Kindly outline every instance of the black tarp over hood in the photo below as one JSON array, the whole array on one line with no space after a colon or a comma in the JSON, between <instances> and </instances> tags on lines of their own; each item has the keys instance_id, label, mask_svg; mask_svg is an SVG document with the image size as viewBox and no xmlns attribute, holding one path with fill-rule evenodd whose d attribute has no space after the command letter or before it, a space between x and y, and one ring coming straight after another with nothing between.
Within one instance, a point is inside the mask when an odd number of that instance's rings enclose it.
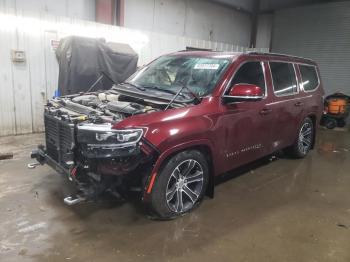
<instances>
[{"instance_id":1,"label":"black tarp over hood","mask_svg":"<svg viewBox=\"0 0 350 262\"><path fill-rule=\"evenodd\" d=\"M58 89L59 95L67 95L87 91L100 75L102 71L112 78L114 82L119 83L124 81L137 70L137 66L138 56L129 45L117 43L106 43L104 39L97 39L73 36L62 38L56 51L56 55L59 66L59 70ZM92 91L110 89L113 83L105 77L96 85Z\"/></svg>"}]
</instances>

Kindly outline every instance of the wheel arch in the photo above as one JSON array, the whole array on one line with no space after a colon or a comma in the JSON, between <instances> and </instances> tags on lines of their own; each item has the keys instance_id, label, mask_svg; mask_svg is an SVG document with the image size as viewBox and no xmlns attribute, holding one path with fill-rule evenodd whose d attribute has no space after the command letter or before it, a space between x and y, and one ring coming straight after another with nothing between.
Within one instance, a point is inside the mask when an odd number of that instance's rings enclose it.
<instances>
[{"instance_id":1,"label":"wheel arch","mask_svg":"<svg viewBox=\"0 0 350 262\"><path fill-rule=\"evenodd\" d=\"M209 169L209 178L207 190L206 194L212 198L214 195L214 188L215 166L215 161L213 157L213 148L211 142L206 140L198 140L200 141L192 142L187 144L183 144L167 150L160 154L153 168L147 183L146 184L144 196L144 200L148 199L147 195L149 195L152 191L153 186L156 178L159 173L170 158L179 153L185 151L193 150L197 150L203 154L207 161Z\"/></svg>"},{"instance_id":2,"label":"wheel arch","mask_svg":"<svg viewBox=\"0 0 350 262\"><path fill-rule=\"evenodd\" d=\"M311 146L311 149L314 149L315 144L316 140L317 124L317 117L315 113L311 113L309 114L305 117L309 117L312 121L313 125L313 130L314 128L313 133L314 131L312 144Z\"/></svg>"}]
</instances>

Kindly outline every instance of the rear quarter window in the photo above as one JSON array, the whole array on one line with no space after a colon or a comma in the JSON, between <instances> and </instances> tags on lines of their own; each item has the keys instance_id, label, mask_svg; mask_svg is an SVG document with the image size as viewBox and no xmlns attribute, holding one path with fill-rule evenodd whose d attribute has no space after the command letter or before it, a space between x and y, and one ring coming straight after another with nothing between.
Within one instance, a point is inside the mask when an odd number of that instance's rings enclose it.
<instances>
[{"instance_id":1,"label":"rear quarter window","mask_svg":"<svg viewBox=\"0 0 350 262\"><path fill-rule=\"evenodd\" d=\"M304 91L312 91L316 89L318 87L319 83L318 75L316 69L317 68L313 66L303 65L299 65L299 67L302 79L302 84Z\"/></svg>"},{"instance_id":2,"label":"rear quarter window","mask_svg":"<svg viewBox=\"0 0 350 262\"><path fill-rule=\"evenodd\" d=\"M284 62L270 62L270 66L273 82L274 94L277 96L283 96L292 95L296 93L297 93L297 84L295 72L293 64Z\"/></svg>"}]
</instances>

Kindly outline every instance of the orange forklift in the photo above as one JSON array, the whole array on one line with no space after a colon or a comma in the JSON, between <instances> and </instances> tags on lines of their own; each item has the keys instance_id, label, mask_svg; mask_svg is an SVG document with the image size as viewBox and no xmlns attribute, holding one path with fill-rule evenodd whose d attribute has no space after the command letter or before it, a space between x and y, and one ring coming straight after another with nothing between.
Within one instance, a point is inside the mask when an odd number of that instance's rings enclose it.
<instances>
[{"instance_id":1,"label":"orange forklift","mask_svg":"<svg viewBox=\"0 0 350 262\"><path fill-rule=\"evenodd\" d=\"M350 102L350 97L342 93L336 93L331 95L330 95L325 98L324 111L323 116L321 121L321 125L322 125L329 129L332 129L336 127L344 127L346 124L346 118L347 118L349 114Z\"/></svg>"}]
</instances>

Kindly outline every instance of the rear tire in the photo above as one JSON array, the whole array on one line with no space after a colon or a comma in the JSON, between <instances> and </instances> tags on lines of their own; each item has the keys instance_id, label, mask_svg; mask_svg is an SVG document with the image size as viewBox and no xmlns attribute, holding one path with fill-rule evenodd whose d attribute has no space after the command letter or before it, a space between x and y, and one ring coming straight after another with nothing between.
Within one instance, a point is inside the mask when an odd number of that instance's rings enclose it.
<instances>
[{"instance_id":1,"label":"rear tire","mask_svg":"<svg viewBox=\"0 0 350 262\"><path fill-rule=\"evenodd\" d=\"M208 183L209 173L208 163L202 153L196 150L187 150L179 153L170 158L158 174L151 193L151 207L158 219L172 219L189 212L196 208L200 203L204 197Z\"/></svg>"},{"instance_id":2,"label":"rear tire","mask_svg":"<svg viewBox=\"0 0 350 262\"><path fill-rule=\"evenodd\" d=\"M306 118L305 118L300 127L298 131L298 136L295 142L292 146L287 149L287 153L291 156L295 158L303 158L307 155L311 148L314 140L314 133L315 135L313 121L308 117Z\"/></svg>"}]
</instances>

